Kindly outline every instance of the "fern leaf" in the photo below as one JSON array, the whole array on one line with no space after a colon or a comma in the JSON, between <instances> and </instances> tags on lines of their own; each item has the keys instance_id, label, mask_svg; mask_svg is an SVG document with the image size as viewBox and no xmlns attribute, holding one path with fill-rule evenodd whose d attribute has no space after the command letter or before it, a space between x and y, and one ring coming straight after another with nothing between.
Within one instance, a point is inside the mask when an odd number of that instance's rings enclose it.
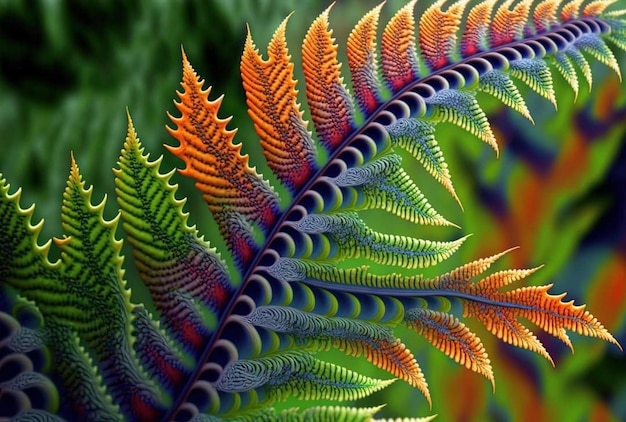
<instances>
[{"instance_id":1,"label":"fern leaf","mask_svg":"<svg viewBox=\"0 0 626 422\"><path fill-rule=\"evenodd\" d=\"M395 92L399 90L417 78L418 70L418 64L416 56L415 29L415 23L413 10L417 0L411 0L393 16L385 28L382 36L381 43L382 73L388 88Z\"/></svg>"},{"instance_id":2,"label":"fern leaf","mask_svg":"<svg viewBox=\"0 0 626 422\"><path fill-rule=\"evenodd\" d=\"M547 351L530 331L515 320L520 317L526 318L548 333L557 337L573 348L565 333L566 329L579 333L600 338L621 347L610 333L582 306L574 306L573 301L567 302L560 301L566 294L551 295L547 292L553 285L525 287L506 292L499 292L499 288L516 280L521 280L536 270L511 270L497 273L474 284L467 281L460 283L454 276L444 275L434 280L431 285L434 288L450 288L460 293L470 294L466 301L465 315L476 317L497 337L510 344L536 351L551 361ZM485 303L481 298L489 298Z\"/></svg>"},{"instance_id":3,"label":"fern leaf","mask_svg":"<svg viewBox=\"0 0 626 422\"><path fill-rule=\"evenodd\" d=\"M186 224L187 216L182 210L184 202L174 199L175 186L168 184L172 173L163 176L158 170L161 160L150 162L144 153L129 116L128 134L119 162L120 170L115 170L116 180L116 191L128 240L133 247L137 265L142 279L151 292L153 301L160 313L163 324L171 336L184 344L186 349L197 353L204 344L204 340L214 328L234 290L225 265L214 249L197 236L197 231Z\"/></svg>"},{"instance_id":4,"label":"fern leaf","mask_svg":"<svg viewBox=\"0 0 626 422\"><path fill-rule=\"evenodd\" d=\"M147 413L162 406L160 402L164 399L140 368L132 348L133 337L129 333L130 291L125 288L125 282L120 279L122 260L120 253L122 242L115 240L114 233L120 216L111 221L105 221L102 216L105 200L95 207L91 203L91 189L86 189L77 165L73 160L65 192L62 210L62 225L69 236L55 242L62 252L61 278L67 281L66 290L78 289L82 295L73 295L71 307L53 300L47 301L33 297L44 315L53 315L61 322L71 323L84 342L93 350L102 368L103 377L114 400L120 404L124 413L131 414L134 408L142 406Z\"/></svg>"},{"instance_id":5,"label":"fern leaf","mask_svg":"<svg viewBox=\"0 0 626 422\"><path fill-rule=\"evenodd\" d=\"M302 56L306 86L306 96L314 125L322 145L329 151L335 149L345 138L352 131L354 122L353 102L343 82L340 72L340 65L337 58L338 47L334 42L328 20L330 8L328 8L318 17L310 27L303 42L302 49Z\"/></svg>"},{"instance_id":6,"label":"fern leaf","mask_svg":"<svg viewBox=\"0 0 626 422\"><path fill-rule=\"evenodd\" d=\"M566 53L557 53L554 57L554 62L557 69L563 76L567 82L572 88L575 94L575 100L578 96L579 88L579 83L577 74L575 69L571 60Z\"/></svg>"},{"instance_id":7,"label":"fern leaf","mask_svg":"<svg viewBox=\"0 0 626 422\"><path fill-rule=\"evenodd\" d=\"M579 11L582 4L584 0L572 0L565 3L561 10L561 21L567 21L578 18L580 15Z\"/></svg>"},{"instance_id":8,"label":"fern leaf","mask_svg":"<svg viewBox=\"0 0 626 422\"><path fill-rule=\"evenodd\" d=\"M478 104L474 96L461 91L450 89L445 89L438 92L425 102L434 107L434 113L433 117L435 120L454 123L476 136L488 144L498 153L498 146L485 114Z\"/></svg>"},{"instance_id":9,"label":"fern leaf","mask_svg":"<svg viewBox=\"0 0 626 422\"><path fill-rule=\"evenodd\" d=\"M202 191L211 211L239 266L244 267L250 262L258 249L252 234L252 225L256 224L266 231L270 230L279 213L278 198L267 182L248 166L248 158L240 154L241 146L233 143L235 131L229 131L226 127L230 119L220 119L217 115L222 98L212 101L208 99L210 89L202 90L202 83L183 53L184 75L182 85L185 92L179 93L180 102L175 103L182 116L178 117L169 116L177 128L168 130L181 143L177 148L169 147L170 151L184 160L188 167L180 172L196 179L198 188Z\"/></svg>"},{"instance_id":10,"label":"fern leaf","mask_svg":"<svg viewBox=\"0 0 626 422\"><path fill-rule=\"evenodd\" d=\"M378 84L378 78L376 54L376 31L381 8L384 4L380 4L379 6L373 9L362 18L357 24L348 38L347 43L347 50L348 62L352 76L354 93L361 111L367 116L371 114L379 105L381 100L380 91Z\"/></svg>"},{"instance_id":11,"label":"fern leaf","mask_svg":"<svg viewBox=\"0 0 626 422\"><path fill-rule=\"evenodd\" d=\"M368 422L373 420L372 416L380 410L382 406L370 408L362 408L335 406L315 406L302 410L298 408L290 408L277 413L272 409L266 409L256 412L251 412L247 414L226 418L223 420L237 422L251 422L255 421L272 422L302 422L315 421L320 422L334 420L338 420L348 422ZM432 419L414 419L420 422L425 422Z\"/></svg>"},{"instance_id":12,"label":"fern leaf","mask_svg":"<svg viewBox=\"0 0 626 422\"><path fill-rule=\"evenodd\" d=\"M559 0L543 0L535 6L533 17L533 23L538 34L548 31L554 26L558 24L558 21L556 17L556 13L559 7Z\"/></svg>"},{"instance_id":13,"label":"fern leaf","mask_svg":"<svg viewBox=\"0 0 626 422\"><path fill-rule=\"evenodd\" d=\"M618 0L595 0L586 5L582 13L583 16L597 16L602 14L606 9Z\"/></svg>"},{"instance_id":14,"label":"fern leaf","mask_svg":"<svg viewBox=\"0 0 626 422\"><path fill-rule=\"evenodd\" d=\"M479 338L468 329L465 325L452 315L441 312L418 308L413 308L407 312L407 326L413 329L419 334L425 336L428 341L458 363L487 377L491 381L495 392L495 384L492 367L486 352Z\"/></svg>"},{"instance_id":15,"label":"fern leaf","mask_svg":"<svg viewBox=\"0 0 626 422\"><path fill-rule=\"evenodd\" d=\"M355 200L365 208L373 208L384 209L410 221L421 224L448 225L453 225L436 212L407 173L402 169L400 157L396 155L388 155L362 167L349 169L343 172L334 180L336 185L340 187L360 186L360 190L354 189ZM420 140L417 148L424 150L429 147L435 150L427 150L422 156L421 151L417 152L432 172L436 172L436 176L440 179L451 184L443 158L433 138L432 142L428 143L424 140ZM433 157L435 153L439 157ZM429 157L431 161L426 161Z\"/></svg>"},{"instance_id":16,"label":"fern leaf","mask_svg":"<svg viewBox=\"0 0 626 422\"><path fill-rule=\"evenodd\" d=\"M260 138L268 164L277 176L293 193L303 186L317 170L315 162L315 151L311 135L307 130L307 124L303 121L297 98L296 83L293 79L293 65L286 45L285 34L287 19L285 19L276 31L268 46L268 59L264 60L256 48L249 32L247 36L241 63L241 71L243 83L246 93L250 116L254 122L256 131Z\"/></svg>"},{"instance_id":17,"label":"fern leaf","mask_svg":"<svg viewBox=\"0 0 626 422\"><path fill-rule=\"evenodd\" d=\"M341 350L352 356L359 356L364 355L368 361L397 377L420 389L430 402L430 396L425 379L414 357L399 339L394 338L392 331L387 327L374 323L343 318L331 318L284 307L259 307L247 318L249 322L256 326L270 329L277 332L290 334L300 348L304 347L316 350L328 350L331 346Z\"/></svg>"},{"instance_id":18,"label":"fern leaf","mask_svg":"<svg viewBox=\"0 0 626 422\"><path fill-rule=\"evenodd\" d=\"M459 29L462 15L468 0L459 0L453 4L444 12L441 8L444 1L440 0L429 7L424 13L420 19L419 30L421 52L430 68L434 70L440 69L450 63L450 57L456 45L456 34Z\"/></svg>"},{"instance_id":19,"label":"fern leaf","mask_svg":"<svg viewBox=\"0 0 626 422\"><path fill-rule=\"evenodd\" d=\"M18 207L19 193L9 197L8 210L4 206L11 229L23 231L14 239L33 243L26 249L15 248L15 254L9 258L9 268L21 268L20 264L11 266L11 260L28 258L34 262L24 268L37 271L32 275L22 272L7 271L6 279L10 286L24 294L27 299L34 302L46 322L45 331L46 341L57 358L57 369L62 376L64 387L73 397L70 411L82 417L118 420L120 412L131 414L134 408L141 407L146 415L155 415L165 399L142 371L132 348L133 337L130 333L129 292L120 278L122 259L119 253L122 243L113 238L118 219L106 222L102 217L103 202L96 207L90 203L91 190L86 189L74 160L64 197L62 218L63 226L70 236L54 240L62 252L60 261L50 265L45 256L48 246L31 248L36 242L36 235L42 226L30 226L31 209L24 212ZM94 367L90 356L78 344L79 337L89 347L99 365L99 370Z\"/></svg>"},{"instance_id":20,"label":"fern leaf","mask_svg":"<svg viewBox=\"0 0 626 422\"><path fill-rule=\"evenodd\" d=\"M526 104L521 94L507 74L499 70L493 70L485 73L480 79L479 86L481 90L490 94L497 98L504 104L518 112L529 120L534 123ZM577 92L577 87L573 89Z\"/></svg>"},{"instance_id":21,"label":"fern leaf","mask_svg":"<svg viewBox=\"0 0 626 422\"><path fill-rule=\"evenodd\" d=\"M569 49L564 50L564 52L568 58L572 60L580 69L582 72L584 77L587 83L591 92L592 82L593 78L592 77L591 68L588 61L578 49L569 48Z\"/></svg>"},{"instance_id":22,"label":"fern leaf","mask_svg":"<svg viewBox=\"0 0 626 422\"><path fill-rule=\"evenodd\" d=\"M297 352L290 352L276 356L272 356L248 361L240 360L232 362L225 366L224 371L216 385L219 390L234 393L254 389L258 391L260 396L259 401L265 403L270 403L277 400L282 400L292 395L303 400L326 399L344 401L362 398L391 384L395 380L383 381L364 376L342 367L316 359L310 355Z\"/></svg>"},{"instance_id":23,"label":"fern leaf","mask_svg":"<svg viewBox=\"0 0 626 422\"><path fill-rule=\"evenodd\" d=\"M519 59L511 62L510 65L510 71L512 75L518 78L528 85L533 90L547 99L556 107L557 105L550 71L544 60L526 59Z\"/></svg>"},{"instance_id":24,"label":"fern leaf","mask_svg":"<svg viewBox=\"0 0 626 422\"><path fill-rule=\"evenodd\" d=\"M460 45L460 50L462 57L467 57L488 49L488 38L492 12L496 0L485 0L471 8L468 15Z\"/></svg>"},{"instance_id":25,"label":"fern leaf","mask_svg":"<svg viewBox=\"0 0 626 422\"><path fill-rule=\"evenodd\" d=\"M112 421L120 420L119 407L114 404L104 387L91 360L83 348L79 346L77 333L64 324L59 323L56 317L47 317L45 321L45 328L41 327L37 336L45 341L47 347L42 350L54 356L56 368L63 384L52 389L38 389L35 393L41 394L40 399L44 404L42 410L36 406L31 407L28 395L23 393L16 382L12 388L3 388L8 403L19 403L14 408L14 415L28 415L40 417L49 411L55 412L54 398L66 391L62 409L66 414L75 415L80 418L97 417L101 420ZM37 239L42 227L42 221L33 227L31 220L34 208L22 209L20 205L20 189L11 195L5 179L1 179L0 221L3 228L0 232L2 244L6 246L0 265L2 308L11 311L24 302L16 298L15 292L7 290L12 288L26 296L31 295L46 302L54 299L59 287L61 260L51 263L47 257L51 242L46 243L43 247L37 244ZM33 368L24 372L29 376L33 370L42 373L41 363L35 364L23 352L11 345L10 341L20 341L14 336L7 336L8 344L3 341L3 352L21 355L14 357L26 368ZM18 322L3 311L2 324L7 326L6 334L14 331ZM29 306L27 311L21 315L36 314L28 319L41 322L44 317L38 310Z\"/></svg>"},{"instance_id":26,"label":"fern leaf","mask_svg":"<svg viewBox=\"0 0 626 422\"><path fill-rule=\"evenodd\" d=\"M452 242L438 242L379 233L372 230L354 214L312 215L306 217L295 226L299 231L309 234L318 234L330 243L329 252L339 251L339 256L328 255L329 258L342 259L363 256L375 262L383 264L401 266L407 268L421 268L435 265L450 256L463 243L465 237Z\"/></svg>"},{"instance_id":27,"label":"fern leaf","mask_svg":"<svg viewBox=\"0 0 626 422\"><path fill-rule=\"evenodd\" d=\"M587 35L578 39L575 44L578 49L591 55L601 62L610 67L618 76L621 81L621 75L619 66L615 57L604 41L596 36Z\"/></svg>"},{"instance_id":28,"label":"fern leaf","mask_svg":"<svg viewBox=\"0 0 626 422\"><path fill-rule=\"evenodd\" d=\"M402 118L391 124L387 129L393 145L398 145L413 155L437 181L441 183L461 206L461 203L455 191L445 158L434 136L435 130L434 124L424 120Z\"/></svg>"},{"instance_id":29,"label":"fern leaf","mask_svg":"<svg viewBox=\"0 0 626 422\"><path fill-rule=\"evenodd\" d=\"M530 6L533 0L521 0L510 10L513 0L505 0L498 8L495 13L490 29L490 43L491 47L497 47L511 42L518 39L522 36L523 29L526 24L530 10Z\"/></svg>"}]
</instances>

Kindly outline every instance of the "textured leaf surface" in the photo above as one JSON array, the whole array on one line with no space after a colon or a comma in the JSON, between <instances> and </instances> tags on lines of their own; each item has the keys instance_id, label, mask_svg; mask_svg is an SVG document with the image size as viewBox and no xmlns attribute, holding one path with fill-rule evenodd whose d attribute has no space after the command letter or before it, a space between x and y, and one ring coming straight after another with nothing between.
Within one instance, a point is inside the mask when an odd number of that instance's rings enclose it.
<instances>
[{"instance_id":1,"label":"textured leaf surface","mask_svg":"<svg viewBox=\"0 0 626 422\"><path fill-rule=\"evenodd\" d=\"M470 9L460 45L460 51L463 57L467 57L487 49L488 43L489 27L490 27L492 11L497 0L485 0Z\"/></svg>"},{"instance_id":2,"label":"textured leaf surface","mask_svg":"<svg viewBox=\"0 0 626 422\"><path fill-rule=\"evenodd\" d=\"M493 18L490 30L491 46L496 47L513 41L521 37L523 29L526 24L528 17L532 0L523 0L516 2L515 6L511 9L514 2L513 0L506 0L498 7Z\"/></svg>"},{"instance_id":3,"label":"textured leaf surface","mask_svg":"<svg viewBox=\"0 0 626 422\"><path fill-rule=\"evenodd\" d=\"M425 379L414 357L401 341L393 336L392 331L387 327L381 325L344 318L330 318L281 307L258 307L248 318L250 322L256 326L271 329L276 332L287 333L293 336L298 346L315 349L326 350L332 346L341 350L352 356L359 356L364 355L368 361L415 386L421 390L430 402L430 396Z\"/></svg>"},{"instance_id":4,"label":"textured leaf surface","mask_svg":"<svg viewBox=\"0 0 626 422\"><path fill-rule=\"evenodd\" d=\"M347 43L347 50L348 62L352 77L354 93L358 104L361 110L366 116L371 114L377 107L380 101L380 94L378 84L378 69L377 64L376 33L380 11L383 5L382 4L373 9L362 18L355 27L348 38Z\"/></svg>"},{"instance_id":5,"label":"textured leaf surface","mask_svg":"<svg viewBox=\"0 0 626 422\"><path fill-rule=\"evenodd\" d=\"M354 115L352 99L349 95L340 72L340 64L337 58L337 46L330 30L328 19L330 8L328 8L311 25L303 42L302 49L302 56L306 85L306 96L314 125L321 142L326 149L332 150L338 146L352 130Z\"/></svg>"},{"instance_id":6,"label":"textured leaf surface","mask_svg":"<svg viewBox=\"0 0 626 422\"><path fill-rule=\"evenodd\" d=\"M433 123L417 119L411 119L401 118L388 128L389 135L393 144L401 147L411 153L425 168L433 177L445 187L460 205L460 201L454 189L450 173L446 162L438 143L435 138L435 127Z\"/></svg>"},{"instance_id":7,"label":"textured leaf surface","mask_svg":"<svg viewBox=\"0 0 626 422\"><path fill-rule=\"evenodd\" d=\"M185 56L183 56L183 93L179 92L180 101L175 104L182 115L178 117L169 116L177 128L168 130L181 144L177 147L170 147L170 151L184 160L188 166L180 172L196 179L198 187L203 194L238 264L243 267L251 260L257 249L253 239L251 226L256 223L264 230L269 230L278 216L278 198L267 182L248 166L248 157L240 155L241 146L233 143L235 131L226 129L229 119L221 119L217 115L222 99L209 100L210 88L204 89L201 82Z\"/></svg>"},{"instance_id":8,"label":"textured leaf surface","mask_svg":"<svg viewBox=\"0 0 626 422\"><path fill-rule=\"evenodd\" d=\"M487 143L498 153L498 146L484 111L480 107L474 96L461 91L449 89L440 91L428 100L428 104L433 106L435 110L434 115L434 119L441 121L454 123Z\"/></svg>"},{"instance_id":9,"label":"textured leaf surface","mask_svg":"<svg viewBox=\"0 0 626 422\"><path fill-rule=\"evenodd\" d=\"M161 158L150 163L140 143L129 118L128 134L119 162L120 169L115 171L118 200L128 240L134 248L134 254L142 279L151 292L153 301L162 316L162 322L171 335L191 350L199 351L208 332L208 325L215 325L233 292L225 265L215 251L197 235L197 231L186 224L187 216L182 209L184 202L176 199L174 195L176 186L168 184L172 173L165 175L159 173Z\"/></svg>"},{"instance_id":10,"label":"textured leaf surface","mask_svg":"<svg viewBox=\"0 0 626 422\"><path fill-rule=\"evenodd\" d=\"M450 63L450 56L456 46L456 34L459 29L462 15L468 0L460 0L454 3L444 11L441 8L445 1L441 0L435 3L427 9L420 19L420 45L422 54L430 68L435 70L443 67Z\"/></svg>"},{"instance_id":11,"label":"textured leaf surface","mask_svg":"<svg viewBox=\"0 0 626 422\"><path fill-rule=\"evenodd\" d=\"M407 316L408 326L420 334L425 336L428 341L458 363L474 371L484 375L492 382L495 391L495 385L492 368L486 352L479 338L468 329L465 325L452 315L426 309L415 308L408 311Z\"/></svg>"},{"instance_id":12,"label":"textured leaf surface","mask_svg":"<svg viewBox=\"0 0 626 422\"><path fill-rule=\"evenodd\" d=\"M269 401L282 400L292 395L300 399L309 400L315 399L346 400L353 400L364 397L391 384L393 380L386 381L370 378L336 365L313 358L311 355L297 352L289 352L276 357L259 358L253 361L238 360L227 365L216 387L221 390L230 392L247 391L253 388L261 388L260 393L270 396Z\"/></svg>"},{"instance_id":13,"label":"textured leaf surface","mask_svg":"<svg viewBox=\"0 0 626 422\"><path fill-rule=\"evenodd\" d=\"M256 48L249 32L248 33L241 62L241 71L243 83L246 93L250 116L254 122L256 131L260 138L268 164L277 176L292 192L296 191L307 182L316 170L314 145L306 124L303 120L297 99L296 83L293 78L293 65L286 45L285 34L287 19L285 19L274 34L268 46L268 59L264 60Z\"/></svg>"},{"instance_id":14,"label":"textured leaf surface","mask_svg":"<svg viewBox=\"0 0 626 422\"><path fill-rule=\"evenodd\" d=\"M389 88L395 92L407 85L416 79L418 66L416 52L414 8L417 0L413 0L408 3L395 14L386 26L382 36L381 42L382 72Z\"/></svg>"}]
</instances>

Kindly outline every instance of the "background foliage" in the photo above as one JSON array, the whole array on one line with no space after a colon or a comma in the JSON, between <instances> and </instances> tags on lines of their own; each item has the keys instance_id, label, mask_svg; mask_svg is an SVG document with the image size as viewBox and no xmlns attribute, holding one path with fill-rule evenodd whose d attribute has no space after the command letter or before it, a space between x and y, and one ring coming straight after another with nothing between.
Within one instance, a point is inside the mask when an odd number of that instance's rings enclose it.
<instances>
[{"instance_id":1,"label":"background foliage","mask_svg":"<svg viewBox=\"0 0 626 422\"><path fill-rule=\"evenodd\" d=\"M262 174L271 179L247 113L239 75L239 59L248 22L259 47L264 46L281 20L295 10L288 27L289 46L298 70L301 40L311 21L329 4L326 0L124 1L0 0L0 170L14 186L24 187L23 205L37 202L36 217L47 217L41 240L61 233L59 211L72 150L88 183L95 185L95 196L113 196L112 168L117 160L126 130L125 106L129 107L141 140L154 157L164 153L162 143L175 144L164 129L181 76L180 48L182 44L196 69L213 88L212 97L226 93L221 116L235 115L231 127L239 127L238 138ZM555 74L558 112L547 101L523 88L535 125L483 95L479 97L500 143L501 155L498 160L490 148L451 125L439 125L437 134L465 209L463 213L451 197L425 174L415 170L432 204L466 233L474 233L457 254L429 273L441 273L471 260L515 246L521 247L501 262L504 267L546 266L529 280L534 284L555 283L554 291L564 291L591 310L624 346L626 341L626 88L606 67L593 61L595 86L589 95L584 84L577 100L562 78ZM626 420L626 357L616 348L600 341L574 336L575 355L549 337L540 337L557 362L557 370L539 356L501 344L469 322L490 351L498 391L493 395L489 381L449 361L445 356L408 332L405 336L430 382L434 408L440 420L598 420ZM431 414L421 394L400 381L361 405L389 404L380 414L388 416ZM188 197L187 212L214 246L222 245L209 213L190 180L175 177L181 186L180 194ZM331 24L341 47L356 21L377 2L340 0L331 13ZM372 211L367 222L376 229L442 240L461 236L454 228L416 228L398 220L380 219ZM133 267L131 253L125 249L126 266L134 301L149 301ZM385 376L366 362L337 355L331 358L371 375ZM405 2L388 0L382 15L386 19ZM180 161L166 153L163 169L181 167ZM113 200L107 205L107 218L117 213ZM431 3L425 0L417 6L416 16Z\"/></svg>"}]
</instances>

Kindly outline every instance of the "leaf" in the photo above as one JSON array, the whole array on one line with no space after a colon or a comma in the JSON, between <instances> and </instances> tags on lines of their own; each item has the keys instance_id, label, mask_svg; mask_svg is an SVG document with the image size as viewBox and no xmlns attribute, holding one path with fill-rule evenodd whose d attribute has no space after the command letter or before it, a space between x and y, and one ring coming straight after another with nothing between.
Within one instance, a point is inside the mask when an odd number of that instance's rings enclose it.
<instances>
[{"instance_id":1,"label":"leaf","mask_svg":"<svg viewBox=\"0 0 626 422\"><path fill-rule=\"evenodd\" d=\"M439 146L434 136L435 128L434 124L429 122L418 119L411 119L401 118L387 128L392 143L401 147L413 155L437 181L441 183L461 206L462 206L453 186L447 163Z\"/></svg>"},{"instance_id":2,"label":"leaf","mask_svg":"<svg viewBox=\"0 0 626 422\"><path fill-rule=\"evenodd\" d=\"M545 62L541 60L531 59L518 59L520 60L515 60L510 63L510 71L512 75L518 78L528 85L533 90L547 99L556 107L556 101L551 74Z\"/></svg>"},{"instance_id":3,"label":"leaf","mask_svg":"<svg viewBox=\"0 0 626 422\"><path fill-rule=\"evenodd\" d=\"M308 181L317 169L315 158L316 153L311 135L307 128L307 122L303 121L297 97L296 83L293 79L293 65L286 45L285 32L288 19L285 19L274 34L267 48L269 58L264 60L256 48L249 31L247 36L241 63L241 72L249 109L248 112L254 123L256 131L260 138L268 165L293 194Z\"/></svg>"},{"instance_id":4,"label":"leaf","mask_svg":"<svg viewBox=\"0 0 626 422\"><path fill-rule=\"evenodd\" d=\"M450 89L446 89L438 92L425 102L434 107L434 113L433 118L437 121L451 122L457 125L471 133L487 143L499 154L498 146L486 116L473 95L461 91Z\"/></svg>"},{"instance_id":5,"label":"leaf","mask_svg":"<svg viewBox=\"0 0 626 422\"><path fill-rule=\"evenodd\" d=\"M460 51L463 57L468 57L485 50L488 49L488 37L492 11L497 0L485 0L470 9L468 15L460 45Z\"/></svg>"},{"instance_id":6,"label":"leaf","mask_svg":"<svg viewBox=\"0 0 626 422\"><path fill-rule=\"evenodd\" d=\"M382 3L364 16L357 24L350 34L347 41L347 52L348 62L352 77L354 93L361 111L367 116L371 114L377 108L381 101L380 92L378 82L376 52L376 31Z\"/></svg>"},{"instance_id":7,"label":"leaf","mask_svg":"<svg viewBox=\"0 0 626 422\"><path fill-rule=\"evenodd\" d=\"M400 157L396 155L389 155L358 168L349 169L339 175L334 181L340 187L361 187L355 195L360 203L359 193L364 195L362 207L383 209L410 221L421 224L448 225L453 225L435 211L407 173L402 169ZM433 170L437 163L426 162ZM444 170L440 166L438 170ZM437 154L443 158L441 153Z\"/></svg>"},{"instance_id":8,"label":"leaf","mask_svg":"<svg viewBox=\"0 0 626 422\"><path fill-rule=\"evenodd\" d=\"M535 9L533 15L533 23L538 33L542 33L547 31L559 23L556 17L556 13L560 4L560 0L543 0L535 6Z\"/></svg>"},{"instance_id":9,"label":"leaf","mask_svg":"<svg viewBox=\"0 0 626 422\"><path fill-rule=\"evenodd\" d=\"M529 120L534 123L526 104L522 96L517 88L506 73L498 70L493 70L484 74L480 79L479 85L480 89L496 97L503 103L518 112Z\"/></svg>"},{"instance_id":10,"label":"leaf","mask_svg":"<svg viewBox=\"0 0 626 422\"><path fill-rule=\"evenodd\" d=\"M171 336L184 344L187 350L197 352L201 350L206 339L213 330L234 291L225 264L215 250L198 235L196 229L187 225L187 216L182 209L184 202L175 198L176 186L169 183L173 172L163 175L158 172L162 157L150 163L137 136L129 116L128 135L118 164L120 168L114 171L116 178L116 191L128 240L132 246L138 269L143 281L150 290L153 301L160 313L162 322Z\"/></svg>"},{"instance_id":11,"label":"leaf","mask_svg":"<svg viewBox=\"0 0 626 422\"><path fill-rule=\"evenodd\" d=\"M460 0L454 3L444 12L441 8L444 1L440 0L430 6L420 18L419 29L419 37L421 52L430 68L436 70L449 64L451 55L455 46L456 40L456 33L459 29L462 15L468 0Z\"/></svg>"},{"instance_id":12,"label":"leaf","mask_svg":"<svg viewBox=\"0 0 626 422\"><path fill-rule=\"evenodd\" d=\"M257 359L250 361L241 360L230 363L224 368L224 372L216 386L219 391L232 392L246 391L252 388L261 390L261 394L267 394L270 402L277 400L282 400L290 396L305 400L326 399L343 401L348 400L354 400L366 396L391 384L394 380L384 381L364 376L342 367L316 359L308 354L300 353L295 351L277 356Z\"/></svg>"},{"instance_id":13,"label":"leaf","mask_svg":"<svg viewBox=\"0 0 626 422\"><path fill-rule=\"evenodd\" d=\"M513 9L510 9L513 0L506 0L497 8L490 27L490 43L491 47L497 47L511 42L520 38L522 34L523 29L526 24L528 17L532 0L522 0L518 2Z\"/></svg>"},{"instance_id":14,"label":"leaf","mask_svg":"<svg viewBox=\"0 0 626 422\"><path fill-rule=\"evenodd\" d=\"M362 256L380 264L400 266L406 268L422 268L437 264L451 255L467 238L461 238L452 242L440 242L386 234L373 231L353 213L332 215L321 215L311 214L298 223L295 227L301 232L311 234L320 234L331 243L331 253L327 257L343 259ZM340 253L336 256L331 255L334 250Z\"/></svg>"},{"instance_id":15,"label":"leaf","mask_svg":"<svg viewBox=\"0 0 626 422\"><path fill-rule=\"evenodd\" d=\"M366 359L378 367L386 370L397 377L420 389L430 403L430 396L426 382L422 373L412 354L399 339L394 338L392 331L388 328L378 324L343 318L330 318L285 307L267 307L259 307L247 318L249 322L258 327L264 327L280 333L287 333L293 336L300 349L304 347L316 350L327 350L331 347L344 351L351 356L359 356L364 355Z\"/></svg>"},{"instance_id":16,"label":"leaf","mask_svg":"<svg viewBox=\"0 0 626 422\"><path fill-rule=\"evenodd\" d=\"M327 150L331 151L338 147L339 145L352 130L354 120L352 100L343 82L340 72L340 64L337 59L338 46L334 42L328 21L330 6L313 22L308 31L302 45L302 55L303 67L306 85L306 97L314 124L321 143Z\"/></svg>"},{"instance_id":17,"label":"leaf","mask_svg":"<svg viewBox=\"0 0 626 422\"><path fill-rule=\"evenodd\" d=\"M187 166L181 173L194 178L218 225L234 256L236 263L243 268L252 260L258 249L253 238L251 224L257 224L267 233L275 222L279 213L278 198L267 182L248 166L248 157L240 154L241 146L233 143L235 131L225 129L230 119L221 119L217 115L222 99L212 101L208 99L210 88L202 90L202 84L183 52L183 92L178 93L181 102L175 102L176 106L181 113L180 117L169 116L177 129L167 129L181 144L177 147L169 147L171 152L185 161Z\"/></svg>"},{"instance_id":18,"label":"leaf","mask_svg":"<svg viewBox=\"0 0 626 422\"><path fill-rule=\"evenodd\" d=\"M495 383L492 368L486 352L479 338L473 333L461 322L451 315L441 312L418 308L413 308L407 312L406 318L408 327L414 329L417 333L425 336L428 341L458 363L487 377L491 381L495 392Z\"/></svg>"},{"instance_id":19,"label":"leaf","mask_svg":"<svg viewBox=\"0 0 626 422\"><path fill-rule=\"evenodd\" d=\"M417 0L411 0L394 15L385 28L381 40L381 61L382 73L388 87L395 92L406 86L417 78L418 70L418 62L416 56L414 8Z\"/></svg>"}]
</instances>

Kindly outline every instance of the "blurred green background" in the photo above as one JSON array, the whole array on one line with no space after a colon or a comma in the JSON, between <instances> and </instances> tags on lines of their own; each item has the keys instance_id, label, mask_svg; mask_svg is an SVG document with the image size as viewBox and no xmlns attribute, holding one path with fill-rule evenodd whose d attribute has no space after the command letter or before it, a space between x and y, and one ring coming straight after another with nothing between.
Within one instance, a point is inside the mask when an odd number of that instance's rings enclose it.
<instances>
[{"instance_id":1,"label":"blurred green background","mask_svg":"<svg viewBox=\"0 0 626 422\"><path fill-rule=\"evenodd\" d=\"M300 43L311 21L330 3L326 0L134 1L116 0L0 0L0 171L14 187L23 186L22 206L37 202L36 219L46 217L40 244L52 236L62 236L59 213L72 150L86 180L94 186L94 203L108 194L107 217L116 215L111 167L115 166L126 132L125 106L129 108L141 140L154 159L164 153L163 172L183 165L161 146L176 143L164 130L181 75L181 44L198 73L213 87L211 98L226 94L220 116L235 116L231 126L240 128L237 137L261 173L277 184L265 164L246 107L239 74L239 59L248 22L256 43L262 50L281 20L292 11L287 36L300 81ZM582 81L578 101L561 76L554 74L559 109L518 83L527 100L535 125L482 94L478 95L500 143L500 157L474 137L449 124L439 124L437 134L465 209L461 211L446 191L417 166L410 166L416 180L437 210L463 229L417 227L375 212L366 213L367 222L377 229L431 239L450 239L474 233L455 256L426 274L442 273L464 263L515 246L521 246L502 260L502 267L546 266L527 281L534 284L555 283L554 292L566 291L578 303L587 303L591 312L626 346L626 87L606 67L593 61L594 85L591 95ZM541 357L503 345L471 321L467 325L481 337L491 357L498 387L493 395L489 381L457 365L410 332L399 332L417 357L429 383L434 406L431 411L419 392L400 381L358 405L388 404L378 416L423 416L437 412L441 421L586 421L626 420L626 360L616 347L572 334L576 355L553 339L539 334L557 364L556 370ZM180 187L178 197L187 196L190 219L215 246L225 252L209 213L190 180L175 175ZM377 2L339 0L331 12L331 24L343 55L343 44L354 23ZM362 359L344 358L342 354L329 352L328 358L371 375L388 377ZM136 275L130 250L124 249L134 301L149 301ZM381 26L405 1L391 0L384 6ZM424 0L415 8L417 17L431 2ZM617 51L620 64L626 55Z\"/></svg>"}]
</instances>

